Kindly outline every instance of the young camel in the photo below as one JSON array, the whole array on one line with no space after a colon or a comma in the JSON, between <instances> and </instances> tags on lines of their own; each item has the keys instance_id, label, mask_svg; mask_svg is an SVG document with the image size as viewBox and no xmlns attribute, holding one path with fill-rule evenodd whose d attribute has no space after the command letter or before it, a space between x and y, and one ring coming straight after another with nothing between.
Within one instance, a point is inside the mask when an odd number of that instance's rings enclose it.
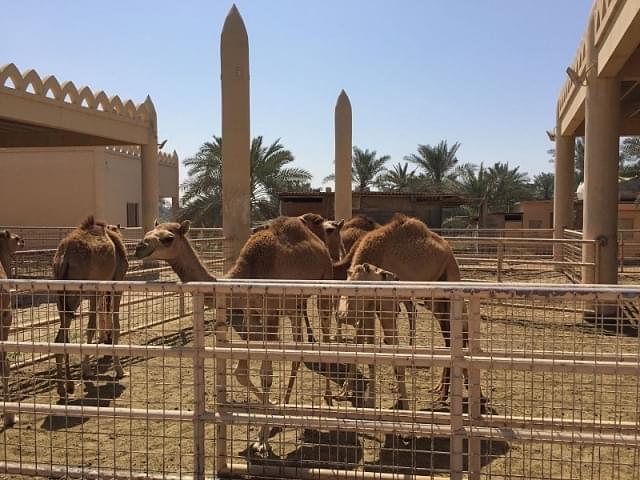
<instances>
[{"instance_id":1,"label":"young camel","mask_svg":"<svg viewBox=\"0 0 640 480\"><path fill-rule=\"evenodd\" d=\"M306 215L301 217L279 217L267 226L254 232L243 247L235 264L223 278L238 279L271 279L316 280L332 279L332 262L327 248L320 238L323 234L323 217ZM267 297L260 295L240 295L229 298L233 306L230 316L230 323L242 339L263 339L275 342L278 338L279 316L288 315L292 322L294 340L300 343L303 339L302 316L306 310L306 299ZM170 223L156 224L155 228L147 233L136 248L136 257L163 260L168 262L182 282L203 281L216 281L215 277L208 272L193 249L186 235L191 223L187 220L180 223ZM273 374L272 360L262 361L260 372L262 389L257 388L250 379L247 360L240 360L234 373L239 383L256 395L265 404L269 403L269 395ZM262 453L269 450L268 441L269 428L266 424L261 430L259 442L253 448ZM293 362L284 401L288 403L300 362ZM213 306L214 297L208 297L205 302Z\"/></svg>"},{"instance_id":2,"label":"young camel","mask_svg":"<svg viewBox=\"0 0 640 480\"><path fill-rule=\"evenodd\" d=\"M61 280L120 281L124 279L128 268L126 249L117 226L109 226L102 222L98 222L90 215L82 224L67 235L60 243L54 256L53 265L54 279ZM90 296L89 320L86 332L87 343L92 343L95 334L97 314L100 314L99 341L110 341L114 344L118 343L120 334L119 307L122 293L115 293ZM57 301L61 324L55 340L58 344L69 342L69 328L82 299L80 294L75 292L59 292ZM69 358L68 354L64 354L65 369L63 374L62 367L63 354L56 354L57 382L57 391L61 398L73 393L74 385L70 378ZM92 375L88 354L82 359L82 375L86 378ZM122 378L125 373L116 354L112 359L117 378Z\"/></svg>"},{"instance_id":3,"label":"young camel","mask_svg":"<svg viewBox=\"0 0 640 480\"><path fill-rule=\"evenodd\" d=\"M20 248L24 246L24 242L19 236L11 234L8 230L0 231L0 280L9 278L11 259L11 255ZM0 292L0 341L7 341L8 339L12 322L11 309L11 301L9 293ZM5 402L11 401L8 382L10 372L10 363L8 359L8 355L6 351L0 352L0 375L2 379L3 397ZM17 419L14 413L4 413L3 418L3 426L8 427L16 423Z\"/></svg>"},{"instance_id":4,"label":"young camel","mask_svg":"<svg viewBox=\"0 0 640 480\"><path fill-rule=\"evenodd\" d=\"M356 247L340 262L334 265L334 278L339 279L347 279L349 266L367 263L392 272L403 281L460 281L459 267L448 242L429 230L422 221L399 214L395 215L391 222L365 235ZM379 317L384 336L385 343L398 344L397 313L400 305L392 300L380 300ZM356 324L356 314L372 317L363 320L362 325L372 326L374 321L374 307L365 305L360 310L356 309L356 302L352 299L347 302L342 302L343 307L339 313L342 322ZM434 300L431 309L441 328L446 346L450 347L450 302L445 300ZM404 367L395 367L397 386L400 396L399 404L402 409L406 404L406 386L404 380ZM444 368L439 386L434 390L440 394L440 400L444 401L448 398L449 388L450 368ZM415 339L415 307L407 308L409 319L411 340ZM364 333L367 343L373 343L373 328ZM372 375L370 386L372 390L371 397L375 399L375 379ZM467 331L466 324L462 328Z\"/></svg>"}]
</instances>

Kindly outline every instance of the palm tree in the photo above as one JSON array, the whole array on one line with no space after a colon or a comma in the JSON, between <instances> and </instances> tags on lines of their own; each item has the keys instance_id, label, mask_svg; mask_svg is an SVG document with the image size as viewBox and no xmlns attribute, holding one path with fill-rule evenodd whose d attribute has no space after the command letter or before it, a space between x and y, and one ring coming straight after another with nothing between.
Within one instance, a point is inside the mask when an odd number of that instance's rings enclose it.
<instances>
[{"instance_id":1,"label":"palm tree","mask_svg":"<svg viewBox=\"0 0 640 480\"><path fill-rule=\"evenodd\" d=\"M263 146L263 136L258 136L252 140L250 153L251 169L251 195L252 221L271 218L278 215L278 206L277 193L281 191L297 191L308 188L308 183L311 179L311 174L303 169L284 166L294 161L293 155L281 145L279 139L267 146ZM179 214L180 219L190 219L198 226L218 226L222 224L222 138L214 135L213 142L205 142L194 157L186 159L184 163L188 170L188 178L182 186L184 191L182 207Z\"/></svg>"},{"instance_id":2,"label":"palm tree","mask_svg":"<svg viewBox=\"0 0 640 480\"><path fill-rule=\"evenodd\" d=\"M533 187L536 197L543 200L549 200L553 198L554 188L554 181L555 177L553 173L547 173L541 173L534 176L533 183Z\"/></svg>"},{"instance_id":3,"label":"palm tree","mask_svg":"<svg viewBox=\"0 0 640 480\"><path fill-rule=\"evenodd\" d=\"M442 140L439 144L434 146L418 144L417 153L412 154L404 157L404 159L417 165L422 171L427 180L436 190L441 191L452 188L455 175L452 171L458 163L457 152L461 145L458 141L449 148L446 140Z\"/></svg>"},{"instance_id":4,"label":"palm tree","mask_svg":"<svg viewBox=\"0 0 640 480\"><path fill-rule=\"evenodd\" d=\"M213 142L205 142L194 156L183 160L186 168L188 177L182 186L184 193L182 197L183 205L178 214L178 220L190 219L197 226L220 226L222 222L222 167L221 138L214 136Z\"/></svg>"},{"instance_id":5,"label":"palm tree","mask_svg":"<svg viewBox=\"0 0 640 480\"><path fill-rule=\"evenodd\" d=\"M504 163L496 162L494 166L489 168L489 174L491 185L489 200L489 208L495 211L500 211L509 212L516 202L530 198L529 180L526 173L519 172L519 167L510 169L508 163Z\"/></svg>"},{"instance_id":6,"label":"palm tree","mask_svg":"<svg viewBox=\"0 0 640 480\"><path fill-rule=\"evenodd\" d=\"M367 190L378 183L378 177L386 171L384 165L391 158L387 154L377 158L377 151L363 150L354 145L352 159L352 182L356 185L355 190L362 192ZM335 181L335 174L331 174L323 179L323 183L331 181Z\"/></svg>"},{"instance_id":7,"label":"palm tree","mask_svg":"<svg viewBox=\"0 0 640 480\"><path fill-rule=\"evenodd\" d=\"M397 163L392 169L383 174L378 177L378 186L381 190L397 192L414 192L418 190L419 186L419 179L415 174L415 169L409 173L408 168L408 163Z\"/></svg>"}]
</instances>

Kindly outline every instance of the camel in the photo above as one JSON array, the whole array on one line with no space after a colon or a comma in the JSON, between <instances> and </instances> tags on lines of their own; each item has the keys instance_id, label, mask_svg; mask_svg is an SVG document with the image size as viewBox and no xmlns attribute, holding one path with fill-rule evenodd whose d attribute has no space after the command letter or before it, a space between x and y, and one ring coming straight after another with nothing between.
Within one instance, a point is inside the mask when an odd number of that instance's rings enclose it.
<instances>
[{"instance_id":1,"label":"camel","mask_svg":"<svg viewBox=\"0 0 640 480\"><path fill-rule=\"evenodd\" d=\"M272 279L317 280L332 279L332 264L328 249L321 239L324 235L323 216L308 214L301 217L280 217L272 221L268 226L255 231L244 245L234 266L223 277L232 279ZM230 315L230 324L243 339L263 339L276 342L278 336L279 316L284 315L291 317L294 340L301 343L303 336L301 317L306 310L306 299L265 297L260 295L240 295L230 299L233 305ZM208 272L193 249L186 235L191 223L186 220L181 223L156 223L154 229L146 233L143 239L136 247L136 258L166 260L183 282L200 281L216 281L215 277ZM269 394L273 373L272 361L264 360L260 369L261 389L257 388L249 378L248 360L240 360L234 373L240 384L247 388L265 404L269 404ZM268 439L269 429L266 424L260 431L260 439L253 447L259 452L269 452ZM293 362L284 401L288 403L300 362ZM211 297L205 300L211 306L215 300Z\"/></svg>"},{"instance_id":2,"label":"camel","mask_svg":"<svg viewBox=\"0 0 640 480\"><path fill-rule=\"evenodd\" d=\"M54 278L58 280L67 280L120 281L124 279L128 268L126 249L119 231L119 226L109 226L102 222L97 221L90 215L82 224L67 235L60 243L54 256L53 264ZM110 341L114 344L118 343L120 334L119 307L122 293L89 296L90 304L89 321L86 333L87 343L92 343L96 328L96 319L99 313L99 341ZM69 342L69 332L70 324L81 301L81 294L60 291L57 301L61 324L55 340L58 344ZM65 372L62 372L62 354L56 354L57 390L61 398L74 392L74 384L70 379L69 358L68 354L64 354ZM82 375L86 378L92 375L88 354L82 359ZM121 378L125 375L118 356L113 355L113 363L117 378Z\"/></svg>"},{"instance_id":3,"label":"camel","mask_svg":"<svg viewBox=\"0 0 640 480\"><path fill-rule=\"evenodd\" d=\"M357 266L366 263L394 273L401 281L460 281L459 267L448 242L430 230L422 221L397 213L391 222L366 234L344 259L334 265L334 278L343 279L347 277L351 265ZM379 317L385 343L398 344L396 315L399 307L398 302L390 300L380 300ZM450 303L445 300L435 300L431 309L441 328L446 346L450 347ZM368 326L365 340L370 344L373 340L374 305L362 305L357 313L371 318L363 319L363 328ZM338 315L342 322L355 324L356 309L355 299L340 303L342 307ZM449 389L450 368L444 368L439 386L434 390L440 394L440 401L447 401ZM397 388L400 395L399 404L402 408L406 403L406 387L404 381L404 367L396 367ZM407 308L409 319L411 341L415 340L415 324L416 312L414 306ZM372 392L369 396L375 399L375 379L372 375L370 382ZM463 328L466 333L468 328L464 324Z\"/></svg>"},{"instance_id":4,"label":"camel","mask_svg":"<svg viewBox=\"0 0 640 480\"><path fill-rule=\"evenodd\" d=\"M24 246L24 242L19 236L12 234L7 230L0 231L0 280L9 278L11 262L11 255L20 248ZM9 293L0 292L0 341L7 341L8 339L12 322L11 309L11 301ZM4 402L9 402L11 399L9 389L8 381L10 373L10 363L8 359L8 355L5 350L0 353L0 375L2 379L3 394ZM3 426L8 427L14 425L17 419L14 413L5 413L3 416Z\"/></svg>"},{"instance_id":5,"label":"camel","mask_svg":"<svg viewBox=\"0 0 640 480\"><path fill-rule=\"evenodd\" d=\"M345 252L349 252L360 239L370 231L374 230L380 227L380 224L371 218L365 215L360 214L355 216L345 223L342 228L340 234L344 246Z\"/></svg>"}]
</instances>

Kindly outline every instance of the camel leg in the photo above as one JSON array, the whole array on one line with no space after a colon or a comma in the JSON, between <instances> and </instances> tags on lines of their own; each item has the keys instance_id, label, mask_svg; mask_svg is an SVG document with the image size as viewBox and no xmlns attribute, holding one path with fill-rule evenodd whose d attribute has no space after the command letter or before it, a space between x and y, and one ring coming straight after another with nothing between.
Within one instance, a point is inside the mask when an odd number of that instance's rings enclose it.
<instances>
[{"instance_id":1,"label":"camel leg","mask_svg":"<svg viewBox=\"0 0 640 480\"><path fill-rule=\"evenodd\" d=\"M414 346L416 342L416 329L417 309L417 305L413 302L405 302L405 306L407 310L407 314L409 323L409 342L410 346Z\"/></svg>"},{"instance_id":2,"label":"camel leg","mask_svg":"<svg viewBox=\"0 0 640 480\"><path fill-rule=\"evenodd\" d=\"M8 353L4 351L0 353L0 375L2 379L3 395L4 402L11 402L9 387L10 363L8 357ZM0 340L6 341L8 339L11 322L11 315L9 311L0 312ZM6 412L3 416L3 423L4 427L8 427L14 425L17 420L16 414Z\"/></svg>"},{"instance_id":3,"label":"camel leg","mask_svg":"<svg viewBox=\"0 0 640 480\"><path fill-rule=\"evenodd\" d=\"M322 335L322 342L326 343L331 341L331 337L330 333L331 327L331 321L333 314L337 311L334 297L318 297L318 307L321 325ZM323 397L328 406L333 406L333 395L331 389L331 383L328 376L325 380L325 389ZM306 309L304 312L306 325L308 330L311 331L310 323L306 315ZM337 334L336 339L341 338L341 333ZM338 325L338 320L336 322Z\"/></svg>"},{"instance_id":4,"label":"camel leg","mask_svg":"<svg viewBox=\"0 0 640 480\"><path fill-rule=\"evenodd\" d=\"M260 335L253 331L257 323L252 320L257 316L250 309L246 309L244 313L244 320L239 323L237 309L231 312L232 320L232 326L239 334L243 340L251 339L262 338ZM260 402L264 401L263 393L259 388L255 386L251 380L249 370L249 362L245 358L238 361L234 374L239 383L257 397Z\"/></svg>"},{"instance_id":5,"label":"camel leg","mask_svg":"<svg viewBox=\"0 0 640 480\"><path fill-rule=\"evenodd\" d=\"M112 344L118 346L121 329L119 315L119 310L122 294L119 292L112 293L110 298L112 305L111 304L109 310L112 317L112 328L109 330ZM113 364L117 379L124 378L125 373L121 364L120 361L119 355L113 355Z\"/></svg>"},{"instance_id":6,"label":"camel leg","mask_svg":"<svg viewBox=\"0 0 640 480\"><path fill-rule=\"evenodd\" d=\"M103 312L98 312L98 309L103 309L104 307L102 297L99 302L95 295L92 295L89 300L89 319L86 331L87 344L91 344L94 338L96 329L96 321L98 316L100 316L100 326L102 327L103 320L102 318ZM81 365L81 370L83 378L90 378L93 374L90 363L90 356L88 353L84 355Z\"/></svg>"},{"instance_id":7,"label":"camel leg","mask_svg":"<svg viewBox=\"0 0 640 480\"><path fill-rule=\"evenodd\" d=\"M398 305L393 301L381 301L381 306L379 316L384 338L385 345L399 345L399 334L397 321ZM398 399L396 404L399 409L408 409L408 398L405 379L405 366L394 366L394 372L396 380L396 388L398 395ZM413 310L412 304L410 309Z\"/></svg>"},{"instance_id":8,"label":"camel leg","mask_svg":"<svg viewBox=\"0 0 640 480\"><path fill-rule=\"evenodd\" d=\"M76 294L69 294L63 291L58 298L58 307L60 318L60 326L55 339L55 343L69 343L69 329L72 320L81 300L80 296ZM74 392L74 384L70 377L69 357L68 353L55 355L57 375L57 391L60 397L63 398ZM64 360L64 373L62 366L63 358Z\"/></svg>"},{"instance_id":9,"label":"camel leg","mask_svg":"<svg viewBox=\"0 0 640 480\"><path fill-rule=\"evenodd\" d=\"M261 378L262 394L262 401L263 405L270 405L269 397L273 379L273 364L271 360L264 360L261 364L260 374ZM263 424L260 430L258 441L252 445L252 450L261 456L269 456L271 452L271 447L269 442L271 427L269 424ZM277 341L278 337L279 315L275 312L268 312L265 319L263 336L268 341ZM293 367L290 375L289 384L292 388L297 374L297 368L294 373ZM287 400L287 394L285 394L285 400Z\"/></svg>"},{"instance_id":10,"label":"camel leg","mask_svg":"<svg viewBox=\"0 0 640 480\"><path fill-rule=\"evenodd\" d=\"M451 345L450 322L450 304L448 300L434 300L432 311L439 323L444 338L445 346L449 349ZM439 394L439 401L444 402L448 399L449 394L451 371L450 367L444 367L442 373L441 380L438 386L431 391Z\"/></svg>"}]
</instances>

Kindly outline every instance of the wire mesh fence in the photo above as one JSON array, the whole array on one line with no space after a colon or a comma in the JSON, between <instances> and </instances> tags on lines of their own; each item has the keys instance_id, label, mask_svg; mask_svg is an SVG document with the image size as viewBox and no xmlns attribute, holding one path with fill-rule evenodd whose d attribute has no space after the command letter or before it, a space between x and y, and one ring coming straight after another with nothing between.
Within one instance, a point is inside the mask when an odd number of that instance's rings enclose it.
<instances>
[{"instance_id":1,"label":"wire mesh fence","mask_svg":"<svg viewBox=\"0 0 640 480\"><path fill-rule=\"evenodd\" d=\"M0 411L18 414L19 422L1 430L0 471L8 474L108 478L205 478L227 474L304 478L377 478L436 477L573 479L640 478L640 337L638 333L640 289L623 287L589 288L566 285L533 286L385 282L381 283L221 281L207 284L64 282L12 280L0 282L0 292L11 299L12 332L0 346L12 365ZM84 297L67 332L66 342L59 342L58 299L80 294ZM123 295L117 322L107 300L115 291ZM69 370L57 369L55 354L70 355ZM38 297L40 302L24 302L23 297Z\"/></svg>"}]
</instances>

